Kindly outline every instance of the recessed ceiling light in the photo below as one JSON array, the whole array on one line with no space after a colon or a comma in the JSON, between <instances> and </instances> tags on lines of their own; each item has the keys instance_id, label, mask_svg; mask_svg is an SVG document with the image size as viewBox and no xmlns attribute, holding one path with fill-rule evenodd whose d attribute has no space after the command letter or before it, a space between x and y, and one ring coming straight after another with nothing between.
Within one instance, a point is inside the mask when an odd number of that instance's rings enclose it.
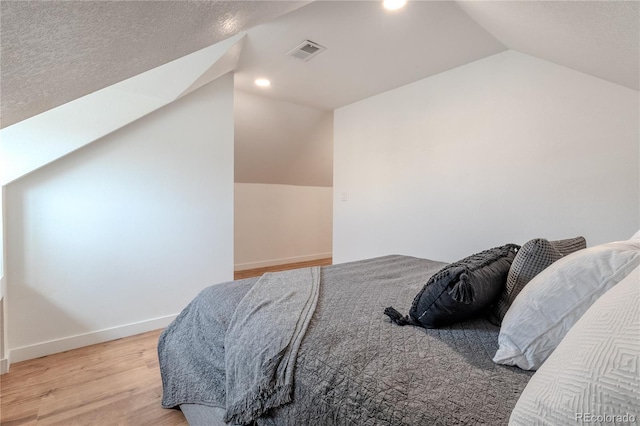
<instances>
[{"instance_id":1,"label":"recessed ceiling light","mask_svg":"<svg viewBox=\"0 0 640 426\"><path fill-rule=\"evenodd\" d=\"M396 10L401 8L405 6L407 1L405 0L384 0L383 3L384 8L388 10Z\"/></svg>"},{"instance_id":2,"label":"recessed ceiling light","mask_svg":"<svg viewBox=\"0 0 640 426\"><path fill-rule=\"evenodd\" d=\"M267 87L271 86L271 81L265 78L259 78L255 80L255 84L260 87Z\"/></svg>"}]
</instances>

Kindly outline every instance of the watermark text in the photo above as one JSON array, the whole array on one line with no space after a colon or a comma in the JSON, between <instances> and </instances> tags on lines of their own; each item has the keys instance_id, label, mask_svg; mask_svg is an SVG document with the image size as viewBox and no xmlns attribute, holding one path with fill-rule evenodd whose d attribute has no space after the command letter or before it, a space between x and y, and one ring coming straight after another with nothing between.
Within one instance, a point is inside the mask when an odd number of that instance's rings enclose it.
<instances>
[{"instance_id":1,"label":"watermark text","mask_svg":"<svg viewBox=\"0 0 640 426\"><path fill-rule=\"evenodd\" d=\"M588 413L575 413L575 421L582 423L596 423L603 424L601 423L622 424L632 424L636 422L636 415L627 413L625 414L602 414Z\"/></svg>"}]
</instances>

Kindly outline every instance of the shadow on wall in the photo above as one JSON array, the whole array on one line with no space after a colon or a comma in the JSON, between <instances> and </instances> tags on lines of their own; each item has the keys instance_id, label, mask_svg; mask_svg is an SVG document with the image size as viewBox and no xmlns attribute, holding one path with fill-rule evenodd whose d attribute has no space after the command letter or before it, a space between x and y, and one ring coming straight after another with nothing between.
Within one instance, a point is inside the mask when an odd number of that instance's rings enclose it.
<instances>
[{"instance_id":1,"label":"shadow on wall","mask_svg":"<svg viewBox=\"0 0 640 426\"><path fill-rule=\"evenodd\" d=\"M9 287L8 294L7 321L9 325L21 324L18 331L14 326L8 334L8 349L11 354L11 362L15 362L47 355L52 353L51 338L60 339L60 351L71 349L64 344L64 338L68 338L68 331L72 330L75 336L91 332L90 324L70 315L66 307L58 305L56 301L48 297L36 288L31 287L25 283L18 283ZM29 309L25 310L20 308L24 301L28 301ZM49 344L45 347L39 343L45 341ZM24 336L36 337L25 340Z\"/></svg>"},{"instance_id":2,"label":"shadow on wall","mask_svg":"<svg viewBox=\"0 0 640 426\"><path fill-rule=\"evenodd\" d=\"M38 246L41 238L48 239L52 236L44 228L29 226L25 221L16 219L25 217L26 211L37 206L29 196L29 192L25 191L11 197L11 208L7 223L11 224L7 237L11 242L8 258L11 266L7 271L7 295L6 302L8 332L6 349L11 352L11 361L15 362L49 354L52 348L43 351L39 344L91 332L91 322L70 314L74 311L60 301L68 290L65 285L52 287L39 272L40 268L33 264L28 252L32 246ZM57 270L52 276L66 275L70 276L73 271L63 270L64 264L55 262L52 255L46 268ZM80 299L74 298L73 303L95 304L95 297L88 284ZM29 178L38 181L44 179L33 175Z\"/></svg>"}]
</instances>

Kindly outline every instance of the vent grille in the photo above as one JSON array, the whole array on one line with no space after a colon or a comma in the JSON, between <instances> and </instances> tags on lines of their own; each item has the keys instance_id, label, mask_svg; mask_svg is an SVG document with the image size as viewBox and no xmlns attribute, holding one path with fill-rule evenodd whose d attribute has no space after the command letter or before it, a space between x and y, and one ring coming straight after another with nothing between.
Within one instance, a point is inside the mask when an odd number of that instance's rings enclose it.
<instances>
[{"instance_id":1,"label":"vent grille","mask_svg":"<svg viewBox=\"0 0 640 426\"><path fill-rule=\"evenodd\" d=\"M291 56L299 60L306 61L310 60L312 57L316 56L320 53L326 49L326 48L310 40L306 40L287 53L288 56Z\"/></svg>"}]
</instances>

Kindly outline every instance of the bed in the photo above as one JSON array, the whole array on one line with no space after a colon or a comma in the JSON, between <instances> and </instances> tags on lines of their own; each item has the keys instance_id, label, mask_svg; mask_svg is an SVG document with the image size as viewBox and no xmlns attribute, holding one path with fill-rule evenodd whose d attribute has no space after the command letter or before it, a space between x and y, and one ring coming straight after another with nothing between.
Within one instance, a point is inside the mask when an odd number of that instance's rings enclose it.
<instances>
[{"instance_id":1,"label":"bed","mask_svg":"<svg viewBox=\"0 0 640 426\"><path fill-rule=\"evenodd\" d=\"M476 424L522 426L533 424L549 426L579 422L613 422L634 423L640 416L640 231L629 239L588 247L583 237L552 241L537 237L521 246L511 244L486 250L451 264L396 255L319 268L308 268L211 286L201 292L160 336L158 348L163 387L163 407L181 409L191 425L251 424L260 425L456 425ZM389 305L412 308L406 317Z\"/></svg>"},{"instance_id":2,"label":"bed","mask_svg":"<svg viewBox=\"0 0 640 426\"><path fill-rule=\"evenodd\" d=\"M416 294L430 277L443 267L445 263L405 256L393 255L324 267L320 271L320 286L316 306L298 350L293 378L292 401L269 410L255 420L257 425L501 425L507 424L511 413L533 372L494 363L492 359L498 347L499 327L482 318L434 329L399 327L382 314L386 306L410 306ZM203 290L163 333L158 344L164 390L163 406L167 408L181 407L191 425L221 425L225 409L225 332L237 306L259 279L253 278L215 285Z\"/></svg>"}]
</instances>

